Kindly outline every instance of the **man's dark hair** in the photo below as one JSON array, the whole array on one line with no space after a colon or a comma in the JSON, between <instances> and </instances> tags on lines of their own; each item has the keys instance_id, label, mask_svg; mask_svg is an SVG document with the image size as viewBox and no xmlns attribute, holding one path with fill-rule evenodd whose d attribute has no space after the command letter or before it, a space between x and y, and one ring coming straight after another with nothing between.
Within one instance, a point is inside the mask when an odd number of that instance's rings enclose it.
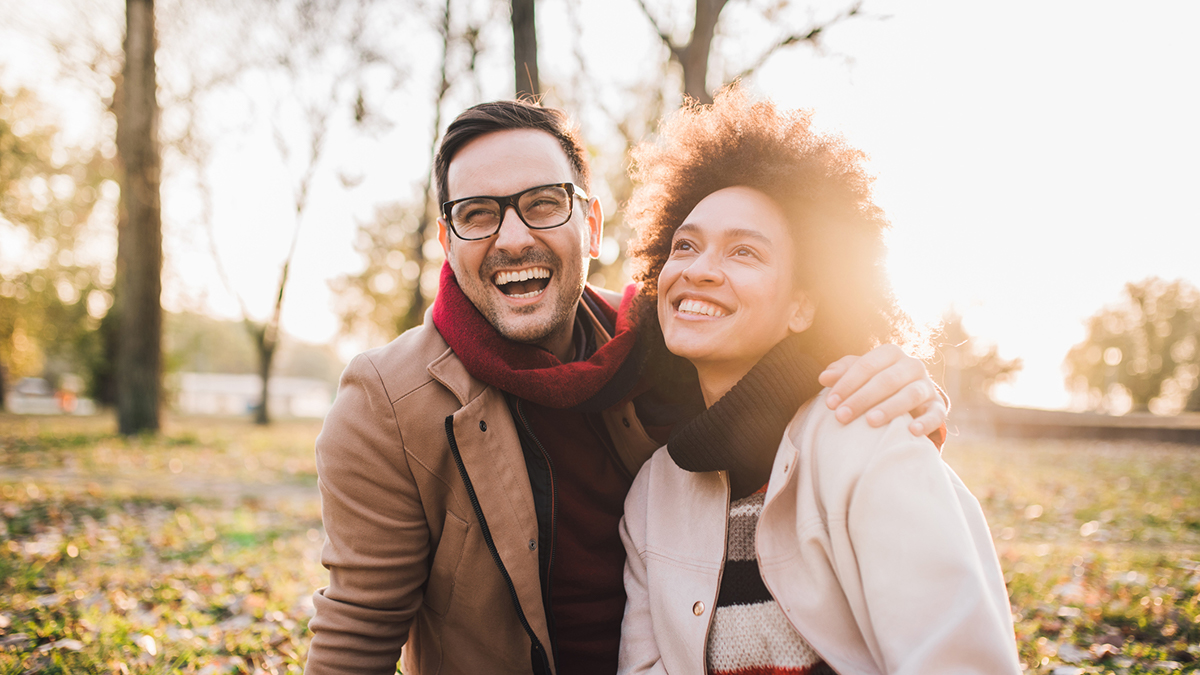
<instances>
[{"instance_id":1,"label":"man's dark hair","mask_svg":"<svg viewBox=\"0 0 1200 675\"><path fill-rule=\"evenodd\" d=\"M552 135L558 140L573 169L575 183L590 194L590 171L584 146L577 130L563 111L520 100L503 100L476 105L461 113L448 127L435 158L434 171L439 205L449 200L447 178L450 163L459 150L473 139L494 132L516 129L530 129L543 131Z\"/></svg>"}]
</instances>

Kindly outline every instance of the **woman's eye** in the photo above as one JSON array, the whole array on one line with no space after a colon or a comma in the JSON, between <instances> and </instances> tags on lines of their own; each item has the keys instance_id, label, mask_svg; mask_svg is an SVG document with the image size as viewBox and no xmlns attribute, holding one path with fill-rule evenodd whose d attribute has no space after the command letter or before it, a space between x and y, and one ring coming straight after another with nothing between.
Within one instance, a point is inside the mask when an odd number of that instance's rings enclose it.
<instances>
[{"instance_id":1,"label":"woman's eye","mask_svg":"<svg viewBox=\"0 0 1200 675\"><path fill-rule=\"evenodd\" d=\"M673 243L672 248L672 252L683 251L689 251L693 249L691 242L684 240L678 240Z\"/></svg>"},{"instance_id":2,"label":"woman's eye","mask_svg":"<svg viewBox=\"0 0 1200 675\"><path fill-rule=\"evenodd\" d=\"M735 249L734 255L743 257L747 256L756 258L760 257L755 250L745 246Z\"/></svg>"}]
</instances>

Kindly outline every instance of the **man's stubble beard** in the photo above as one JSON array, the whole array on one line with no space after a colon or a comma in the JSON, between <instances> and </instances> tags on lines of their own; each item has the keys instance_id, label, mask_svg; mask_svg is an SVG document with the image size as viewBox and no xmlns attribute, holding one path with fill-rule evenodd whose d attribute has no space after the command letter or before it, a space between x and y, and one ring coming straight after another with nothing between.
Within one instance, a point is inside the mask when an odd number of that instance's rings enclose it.
<instances>
[{"instance_id":1,"label":"man's stubble beard","mask_svg":"<svg viewBox=\"0 0 1200 675\"><path fill-rule=\"evenodd\" d=\"M473 280L472 285L478 285L483 306L475 300L468 289L463 289L485 318L504 338L515 342L536 345L544 342L564 326L573 323L574 315L585 285L583 273L586 262L581 256L577 265L566 265L559 256L547 249L532 251L518 259L495 251L488 255L481 264L479 273ZM491 279L498 268L545 266L553 271L552 285L559 287L556 298L543 298L551 302L551 314L547 321L532 325L508 325L510 319L524 315L531 315L544 310L546 306L539 304L502 310L498 302L490 293ZM549 284L545 292L551 292Z\"/></svg>"}]
</instances>

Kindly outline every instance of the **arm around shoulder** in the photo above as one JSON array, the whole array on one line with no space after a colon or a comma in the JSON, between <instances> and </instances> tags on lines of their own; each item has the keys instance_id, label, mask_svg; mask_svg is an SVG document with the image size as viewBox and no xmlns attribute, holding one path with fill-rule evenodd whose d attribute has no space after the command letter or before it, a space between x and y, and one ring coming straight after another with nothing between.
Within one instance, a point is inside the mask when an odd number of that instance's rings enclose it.
<instances>
[{"instance_id":1,"label":"arm around shoulder","mask_svg":"<svg viewBox=\"0 0 1200 675\"><path fill-rule=\"evenodd\" d=\"M394 673L411 621L422 602L422 589L426 580L429 533L388 392L368 355L358 355L342 375L338 396L316 443L318 479L326 537L321 563L330 570L330 584L314 594L315 615L310 624L313 635L305 673Z\"/></svg>"}]
</instances>

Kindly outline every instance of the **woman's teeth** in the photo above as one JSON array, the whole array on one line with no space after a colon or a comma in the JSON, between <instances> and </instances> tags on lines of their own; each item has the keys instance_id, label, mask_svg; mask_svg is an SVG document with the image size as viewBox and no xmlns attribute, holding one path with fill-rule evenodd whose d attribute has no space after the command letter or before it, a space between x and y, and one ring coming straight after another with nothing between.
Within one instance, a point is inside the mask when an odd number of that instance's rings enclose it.
<instances>
[{"instance_id":1,"label":"woman's teeth","mask_svg":"<svg viewBox=\"0 0 1200 675\"><path fill-rule=\"evenodd\" d=\"M678 311L683 313L687 313L703 315L713 317L722 317L726 315L725 310L713 304L701 301L690 299L686 299L679 302Z\"/></svg>"}]
</instances>

